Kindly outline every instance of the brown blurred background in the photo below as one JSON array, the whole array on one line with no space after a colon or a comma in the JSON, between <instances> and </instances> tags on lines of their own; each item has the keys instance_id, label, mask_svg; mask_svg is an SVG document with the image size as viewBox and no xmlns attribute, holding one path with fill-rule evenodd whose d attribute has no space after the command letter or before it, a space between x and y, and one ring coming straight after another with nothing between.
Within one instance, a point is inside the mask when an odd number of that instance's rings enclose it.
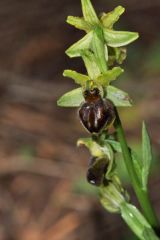
<instances>
[{"instance_id":1,"label":"brown blurred background","mask_svg":"<svg viewBox=\"0 0 160 240\"><path fill-rule=\"evenodd\" d=\"M76 149L76 142L79 137L88 136L80 124L76 113L77 109L63 109L56 106L56 99L67 91L76 87L71 80L62 78L62 70L69 68L84 72L84 67L80 59L70 59L64 54L64 50L84 34L65 23L67 15L81 15L80 0L57 1L53 0L0 0L0 7L0 240L84 240L89 239L94 240L115 239L130 240L135 239L122 221L118 215L112 215L104 211L98 200L95 188L87 184L85 177L87 164L90 157L88 152L84 148ZM104 0L94 0L98 12L111 10L120 3L126 8L126 12L117 25L117 29L136 31L140 32L140 39L128 47L128 60L124 63L125 73L115 85L129 92L135 104L132 109L121 109L121 115L129 141L136 150L140 153L140 136L142 119L146 120L154 146L154 163L150 180L151 198L160 217L160 195L159 190L160 178L159 174L160 140L160 113L159 109L160 103L160 36L159 32L160 20L160 0L132 0L128 1ZM128 184L128 180L121 161L119 161L119 170L121 177L132 195L132 200L136 203L134 195Z\"/></svg>"}]
</instances>

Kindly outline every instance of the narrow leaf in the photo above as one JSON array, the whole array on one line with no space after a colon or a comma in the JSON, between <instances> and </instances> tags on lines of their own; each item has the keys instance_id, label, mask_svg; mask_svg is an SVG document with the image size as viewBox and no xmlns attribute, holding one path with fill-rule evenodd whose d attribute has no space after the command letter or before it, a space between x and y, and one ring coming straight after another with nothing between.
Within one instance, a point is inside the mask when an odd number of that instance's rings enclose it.
<instances>
[{"instance_id":1,"label":"narrow leaf","mask_svg":"<svg viewBox=\"0 0 160 240\"><path fill-rule=\"evenodd\" d=\"M83 30L87 32L91 31L91 25L89 23L84 20L84 18L76 17L72 16L68 16L67 21L68 24L72 25L78 29Z\"/></svg>"},{"instance_id":2,"label":"narrow leaf","mask_svg":"<svg viewBox=\"0 0 160 240\"><path fill-rule=\"evenodd\" d=\"M130 99L128 94L125 92L117 88L112 86L109 86L106 88L107 92L107 98L108 98L113 102L115 106L123 107L126 106L124 107L128 107L132 106L131 99Z\"/></svg>"},{"instance_id":3,"label":"narrow leaf","mask_svg":"<svg viewBox=\"0 0 160 240\"><path fill-rule=\"evenodd\" d=\"M144 217L136 207L128 203L125 203L121 205L121 215L124 220L127 224L138 237L142 240L147 240L151 239L146 236L144 239L144 234L145 230L151 229L150 230L150 235L151 233L153 238L151 238L156 240L157 239L156 236L152 230L152 228L151 227L147 221ZM151 232L152 231L152 233Z\"/></svg>"},{"instance_id":4,"label":"narrow leaf","mask_svg":"<svg viewBox=\"0 0 160 240\"><path fill-rule=\"evenodd\" d=\"M124 71L121 67L115 67L111 70L108 70L106 73L102 74L95 80L97 84L99 84L105 87L106 86L108 86L110 82L114 80L121 75Z\"/></svg>"},{"instance_id":5,"label":"narrow leaf","mask_svg":"<svg viewBox=\"0 0 160 240\"><path fill-rule=\"evenodd\" d=\"M106 55L105 49L105 45L103 41L103 36L102 29L99 27L97 27L94 31L93 33L92 44L93 51L95 55L97 65L98 65L100 70L101 70L102 73L105 73L107 70L106 58L105 53Z\"/></svg>"},{"instance_id":6,"label":"narrow leaf","mask_svg":"<svg viewBox=\"0 0 160 240\"><path fill-rule=\"evenodd\" d=\"M107 45L111 47L119 47L124 46L136 40L138 37L139 36L138 33L134 32L121 31L117 31L106 29L104 29L104 37Z\"/></svg>"},{"instance_id":7,"label":"narrow leaf","mask_svg":"<svg viewBox=\"0 0 160 240\"><path fill-rule=\"evenodd\" d=\"M74 44L68 49L67 48L66 53L69 57L73 58L71 57L79 57L81 56L81 52L85 50L90 48L91 43L93 35L93 32L92 31L87 34L80 40Z\"/></svg>"},{"instance_id":8,"label":"narrow leaf","mask_svg":"<svg viewBox=\"0 0 160 240\"><path fill-rule=\"evenodd\" d=\"M89 51L86 51L82 53L82 57L86 67L89 77L93 80L95 80L101 73L101 72L98 66L97 66L95 57L93 53Z\"/></svg>"},{"instance_id":9,"label":"narrow leaf","mask_svg":"<svg viewBox=\"0 0 160 240\"><path fill-rule=\"evenodd\" d=\"M76 83L81 85L85 85L87 81L91 80L90 79L87 75L81 74L75 71L69 70L65 70L63 74L64 77L68 77L73 79L75 82Z\"/></svg>"},{"instance_id":10,"label":"narrow leaf","mask_svg":"<svg viewBox=\"0 0 160 240\"><path fill-rule=\"evenodd\" d=\"M156 236L151 228L145 228L143 234L145 240L158 240L160 239Z\"/></svg>"},{"instance_id":11,"label":"narrow leaf","mask_svg":"<svg viewBox=\"0 0 160 240\"><path fill-rule=\"evenodd\" d=\"M65 107L79 107L84 100L82 92L82 88L78 88L73 90L69 92L68 92L61 97L60 98L57 102L58 106Z\"/></svg>"},{"instance_id":12,"label":"narrow leaf","mask_svg":"<svg viewBox=\"0 0 160 240\"><path fill-rule=\"evenodd\" d=\"M103 14L102 18L101 19L101 20L103 24L106 28L110 28L111 29L113 27L114 23L118 21L120 16L124 13L125 9L121 6L116 7L113 11L112 11L106 14Z\"/></svg>"},{"instance_id":13,"label":"narrow leaf","mask_svg":"<svg viewBox=\"0 0 160 240\"><path fill-rule=\"evenodd\" d=\"M142 182L144 190L148 189L147 188L148 178L151 164L152 158L152 152L150 140L147 129L144 122L143 121L142 132L142 155L143 163L142 178Z\"/></svg>"},{"instance_id":14,"label":"narrow leaf","mask_svg":"<svg viewBox=\"0 0 160 240\"><path fill-rule=\"evenodd\" d=\"M140 184L142 187L142 165L140 160L138 156L135 151L131 150L131 154L134 168Z\"/></svg>"},{"instance_id":15,"label":"narrow leaf","mask_svg":"<svg viewBox=\"0 0 160 240\"><path fill-rule=\"evenodd\" d=\"M99 23L99 20L95 11L92 5L90 0L81 0L82 8L83 15L85 20L86 21L91 24L94 25Z\"/></svg>"}]
</instances>

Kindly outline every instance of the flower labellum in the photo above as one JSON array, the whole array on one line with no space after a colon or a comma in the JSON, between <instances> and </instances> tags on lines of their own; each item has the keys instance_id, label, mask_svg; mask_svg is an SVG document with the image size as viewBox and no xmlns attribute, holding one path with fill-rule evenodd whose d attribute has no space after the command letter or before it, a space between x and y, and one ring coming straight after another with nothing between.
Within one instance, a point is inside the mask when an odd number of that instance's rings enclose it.
<instances>
[{"instance_id":1,"label":"flower labellum","mask_svg":"<svg viewBox=\"0 0 160 240\"><path fill-rule=\"evenodd\" d=\"M79 116L82 123L87 130L91 133L98 133L105 128L109 127L113 122L115 118L114 106L110 100L108 99L103 99L101 96L98 88L96 88L89 90L85 90L84 93L85 102L82 105L79 111Z\"/></svg>"},{"instance_id":2,"label":"flower labellum","mask_svg":"<svg viewBox=\"0 0 160 240\"><path fill-rule=\"evenodd\" d=\"M104 158L100 158L94 157L91 160L91 161L90 165L87 171L87 181L91 184L96 186L100 186L103 183L105 174L107 170L108 162L108 160Z\"/></svg>"}]
</instances>

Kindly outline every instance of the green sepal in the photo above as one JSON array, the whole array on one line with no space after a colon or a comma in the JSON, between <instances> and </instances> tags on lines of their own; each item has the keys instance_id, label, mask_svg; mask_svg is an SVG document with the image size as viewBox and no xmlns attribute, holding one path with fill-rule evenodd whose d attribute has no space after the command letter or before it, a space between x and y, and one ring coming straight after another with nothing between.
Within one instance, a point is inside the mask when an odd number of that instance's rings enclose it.
<instances>
[{"instance_id":1,"label":"green sepal","mask_svg":"<svg viewBox=\"0 0 160 240\"><path fill-rule=\"evenodd\" d=\"M152 151L151 147L150 138L145 124L143 121L142 132L142 166L143 164L142 169L142 186L144 190L147 190L147 186L149 173L151 165L152 157Z\"/></svg>"},{"instance_id":2,"label":"green sepal","mask_svg":"<svg viewBox=\"0 0 160 240\"><path fill-rule=\"evenodd\" d=\"M123 219L136 235L142 240L158 240L158 239L152 229L150 225L144 217L136 207L128 203L124 202L125 203L121 204L121 208L120 206L121 211L121 215ZM145 233L148 232L149 229L150 236L146 235ZM143 235L145 234L145 236Z\"/></svg>"},{"instance_id":3,"label":"green sepal","mask_svg":"<svg viewBox=\"0 0 160 240\"><path fill-rule=\"evenodd\" d=\"M97 85L101 85L101 86L105 87L109 85L111 81L115 80L125 71L120 67L114 67L113 69L109 70L105 73L100 75L95 81L97 84Z\"/></svg>"},{"instance_id":4,"label":"green sepal","mask_svg":"<svg viewBox=\"0 0 160 240\"><path fill-rule=\"evenodd\" d=\"M107 88L106 86L107 98L109 99L113 102L115 106L122 107L128 107L132 106L132 103L130 98L128 94L128 93L125 92L117 88L112 86L108 86Z\"/></svg>"},{"instance_id":5,"label":"green sepal","mask_svg":"<svg viewBox=\"0 0 160 240\"><path fill-rule=\"evenodd\" d=\"M81 0L82 8L83 15L85 20L86 21L92 25L99 24L99 20L95 11L92 5L90 0Z\"/></svg>"},{"instance_id":6,"label":"green sepal","mask_svg":"<svg viewBox=\"0 0 160 240\"><path fill-rule=\"evenodd\" d=\"M106 42L107 45L111 47L119 47L127 45L134 41L139 37L138 33L134 32L122 31L118 31L107 29L104 28L103 30L104 34L104 38Z\"/></svg>"},{"instance_id":7,"label":"green sepal","mask_svg":"<svg viewBox=\"0 0 160 240\"><path fill-rule=\"evenodd\" d=\"M82 52L89 49L91 44L93 35L93 31L91 31L87 34L80 40L74 44L68 49L67 48L66 53L69 57L73 58L74 57L80 57Z\"/></svg>"},{"instance_id":8,"label":"green sepal","mask_svg":"<svg viewBox=\"0 0 160 240\"><path fill-rule=\"evenodd\" d=\"M80 138L77 142L77 146L81 146L83 145L88 148L90 152L93 157L98 157L100 158L104 156L104 154L102 150L101 149L100 145L94 141L93 142L92 138Z\"/></svg>"},{"instance_id":9,"label":"green sepal","mask_svg":"<svg viewBox=\"0 0 160 240\"><path fill-rule=\"evenodd\" d=\"M82 92L82 88L79 88L75 89L71 91L66 93L62 96L60 98L57 102L57 105L61 107L78 107L80 106L83 101L84 103L84 98Z\"/></svg>"},{"instance_id":10,"label":"green sepal","mask_svg":"<svg viewBox=\"0 0 160 240\"><path fill-rule=\"evenodd\" d=\"M100 187L100 201L103 207L107 210L112 213L119 212L120 212L120 208L122 204L126 201L126 197L128 198L128 195L126 196L125 192L118 177L119 176L113 175L111 179L109 180L108 184Z\"/></svg>"},{"instance_id":11,"label":"green sepal","mask_svg":"<svg viewBox=\"0 0 160 240\"><path fill-rule=\"evenodd\" d=\"M73 90L69 92L68 92L61 97L60 98L57 102L58 106L65 107L78 107L80 106L83 101L84 103L84 98L82 92L82 88L78 88ZM111 100L115 106L120 107L128 107L132 106L131 103L131 101L127 93L123 92L123 91L112 86L108 86L106 89L107 93L107 98Z\"/></svg>"},{"instance_id":12,"label":"green sepal","mask_svg":"<svg viewBox=\"0 0 160 240\"><path fill-rule=\"evenodd\" d=\"M113 28L114 23L116 23L119 19L119 18L124 12L125 10L126 9L121 6L117 6L114 10L106 14L106 13L103 14L101 18L101 21L104 27L111 29Z\"/></svg>"},{"instance_id":13,"label":"green sepal","mask_svg":"<svg viewBox=\"0 0 160 240\"><path fill-rule=\"evenodd\" d=\"M71 70L66 70L63 72L63 76L66 77L68 77L74 80L75 82L75 83L79 84L83 86L87 83L86 82L90 80L90 79L87 75L81 74L75 71Z\"/></svg>"},{"instance_id":14,"label":"green sepal","mask_svg":"<svg viewBox=\"0 0 160 240\"><path fill-rule=\"evenodd\" d=\"M113 157L113 152L109 145L109 144L104 145L106 146L102 146L100 145L91 138L82 138L77 141L77 146L81 146L82 145L86 146L89 150L92 156L101 158L106 157L111 161L113 161L114 155Z\"/></svg>"},{"instance_id":15,"label":"green sepal","mask_svg":"<svg viewBox=\"0 0 160 240\"><path fill-rule=\"evenodd\" d=\"M83 19L85 18L81 17L69 16L67 18L67 23L77 28L77 29L84 30L86 32L92 31L90 30L92 29L90 24Z\"/></svg>"},{"instance_id":16,"label":"green sepal","mask_svg":"<svg viewBox=\"0 0 160 240\"><path fill-rule=\"evenodd\" d=\"M82 56L84 62L89 76L92 80L95 80L101 73L101 72L97 64L96 65L96 60L95 56L92 52L88 51L83 51Z\"/></svg>"},{"instance_id":17,"label":"green sepal","mask_svg":"<svg viewBox=\"0 0 160 240\"><path fill-rule=\"evenodd\" d=\"M126 59L127 55L127 51L125 47L121 47L117 48L116 46L116 48L108 47L108 53L109 51L108 56L109 54L107 64L109 65L107 66L112 66L117 63L120 64L122 64L125 59ZM106 47L106 44L105 45Z\"/></svg>"},{"instance_id":18,"label":"green sepal","mask_svg":"<svg viewBox=\"0 0 160 240\"><path fill-rule=\"evenodd\" d=\"M114 48L115 52L116 60L118 64L122 64L125 59L126 59L127 55L127 49L125 47L121 47L119 48Z\"/></svg>"},{"instance_id":19,"label":"green sepal","mask_svg":"<svg viewBox=\"0 0 160 240\"><path fill-rule=\"evenodd\" d=\"M92 48L96 59L96 63L98 66L101 72L101 73L105 73L107 70L106 58L109 58L107 57L107 53L106 51L104 42L102 41L103 37L103 33L101 28L100 27L96 27L93 32L92 44Z\"/></svg>"}]
</instances>

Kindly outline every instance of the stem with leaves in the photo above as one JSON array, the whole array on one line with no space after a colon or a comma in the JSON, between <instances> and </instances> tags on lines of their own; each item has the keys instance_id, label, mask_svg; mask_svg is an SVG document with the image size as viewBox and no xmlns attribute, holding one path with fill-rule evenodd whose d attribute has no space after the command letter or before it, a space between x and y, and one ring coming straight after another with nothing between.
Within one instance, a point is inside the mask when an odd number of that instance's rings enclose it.
<instances>
[{"instance_id":1,"label":"stem with leaves","mask_svg":"<svg viewBox=\"0 0 160 240\"><path fill-rule=\"evenodd\" d=\"M144 188L143 189L141 183L139 180L133 164L131 152L127 144L126 139L119 115L117 111L116 112L116 119L114 124L117 132L117 136L121 145L122 152L124 157L125 164L129 175L136 194L141 206L142 206L143 211L146 218L152 226L156 229L157 229L159 225L158 220L150 201L149 198L148 192L146 187ZM150 143L148 142L145 148L148 147L149 147L150 150ZM149 139L147 135L146 136L144 136L148 139L146 141L149 141ZM147 157L150 156L151 153L147 153L150 154L145 158L149 158ZM143 125L143 129L145 129L145 125ZM145 131L144 134L147 134L146 130L143 131Z\"/></svg>"},{"instance_id":2,"label":"stem with leaves","mask_svg":"<svg viewBox=\"0 0 160 240\"><path fill-rule=\"evenodd\" d=\"M82 6L83 17L77 17L69 16L66 21L77 28L86 32L86 35L80 40L67 49L66 54L70 57L82 57L88 74L82 74L72 70L65 70L63 75L72 79L82 87L73 90L63 95L58 101L58 106L69 107L80 107L86 100L84 97L84 92L95 88L99 91L101 96L98 96L103 108L108 100L114 104L115 110L115 121L113 120L117 138L114 137L115 135L109 133L110 126L107 125L97 133L88 138L83 138L78 141L78 145L85 145L90 151L93 158L91 163L87 172L87 178L90 182L98 186L100 194L100 200L105 209L111 212L119 212L124 220L136 235L143 240L155 240L159 239L155 234L153 229L159 226L158 220L149 200L148 193L148 188L147 184L152 156L150 141L147 130L144 123L142 130L142 162L133 150L128 147L120 119L116 107L131 107L132 103L127 93L110 85L112 81L116 80L123 72L122 67L111 67L122 63L126 57L126 49L124 47L138 38L138 34L134 32L118 31L114 30L114 25L124 11L123 7L119 6L109 13L103 13L100 19L98 17L90 1L91 0L81 0ZM144 213L144 217L136 207L129 203L128 193L124 189L116 172L116 160L115 155L116 151L122 153L127 170L131 179L131 182ZM92 103L92 110L95 103L95 99ZM93 110L97 111L95 105Z\"/></svg>"}]
</instances>

